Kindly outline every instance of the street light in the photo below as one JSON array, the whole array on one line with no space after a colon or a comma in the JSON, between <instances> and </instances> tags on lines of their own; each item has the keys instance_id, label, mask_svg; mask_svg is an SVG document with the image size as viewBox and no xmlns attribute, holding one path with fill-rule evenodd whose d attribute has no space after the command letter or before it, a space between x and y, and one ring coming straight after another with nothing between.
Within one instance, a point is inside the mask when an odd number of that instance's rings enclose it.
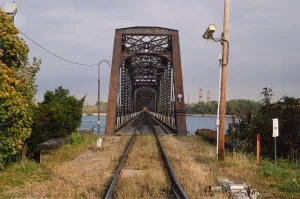
<instances>
[{"instance_id":1,"label":"street light","mask_svg":"<svg viewBox=\"0 0 300 199\"><path fill-rule=\"evenodd\" d=\"M102 62L106 62L110 67L110 63L106 60L101 60L98 65L98 103L97 101L98 105L98 123L97 121L98 127L98 136L100 133L100 66Z\"/></svg>"},{"instance_id":2,"label":"street light","mask_svg":"<svg viewBox=\"0 0 300 199\"><path fill-rule=\"evenodd\" d=\"M17 12L18 5L14 2L12 3L4 3L1 8L8 16L12 17L12 21L14 22L14 18Z\"/></svg>"},{"instance_id":3,"label":"street light","mask_svg":"<svg viewBox=\"0 0 300 199\"><path fill-rule=\"evenodd\" d=\"M228 59L229 49L228 35L229 29L229 4L230 0L224 0L224 15L223 32L221 38L217 39L216 39L212 36L216 29L216 26L212 24L208 27L206 31L203 35L203 38L208 40L212 40L216 42L221 42L223 49L222 58L220 63L221 71L221 77L220 102L219 108L220 114L220 121L218 131L219 131L218 154L218 160L224 160L225 154L225 127L226 105L226 92L227 70Z\"/></svg>"},{"instance_id":4,"label":"street light","mask_svg":"<svg viewBox=\"0 0 300 199\"><path fill-rule=\"evenodd\" d=\"M218 102L217 119L216 123L217 129L217 152L216 154L219 160L223 160L224 158L225 134L225 125L226 103L226 69L228 62L229 47L229 43L224 37L223 32L221 38L215 38L214 39L213 34L216 30L216 26L214 24L210 24L209 26L203 35L202 38L208 40L212 40L216 42L221 42L221 43L223 47L223 54L219 55L220 74L219 89L219 98ZM224 57L225 48L224 46L224 42L226 42L228 47L226 53L227 57ZM224 63L225 58L226 59L226 63ZM225 76L225 81L224 79Z\"/></svg>"},{"instance_id":5,"label":"street light","mask_svg":"<svg viewBox=\"0 0 300 199\"><path fill-rule=\"evenodd\" d=\"M213 40L215 42L221 42L221 43L224 48L224 42L228 43L227 44L228 49L227 50L227 56L226 58L227 60L225 64L224 63L223 56L221 60L221 65L224 66L226 66L228 63L229 46L229 42L225 39L224 40L224 35L222 32L221 38L214 38L213 35L214 31L215 33L216 27L214 24L210 24L205 32L202 37L202 38L211 41L209 40Z\"/></svg>"},{"instance_id":6,"label":"street light","mask_svg":"<svg viewBox=\"0 0 300 199\"><path fill-rule=\"evenodd\" d=\"M213 39L213 33L215 32L216 28L217 27L213 24L210 24L206 31L205 32L202 37L204 39L210 40Z\"/></svg>"}]
</instances>

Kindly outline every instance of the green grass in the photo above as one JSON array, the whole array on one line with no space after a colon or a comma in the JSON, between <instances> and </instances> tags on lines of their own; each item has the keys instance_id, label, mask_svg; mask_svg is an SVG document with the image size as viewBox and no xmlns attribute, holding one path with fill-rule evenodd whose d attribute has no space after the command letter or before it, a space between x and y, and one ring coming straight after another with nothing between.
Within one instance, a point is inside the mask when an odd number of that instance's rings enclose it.
<instances>
[{"instance_id":1,"label":"green grass","mask_svg":"<svg viewBox=\"0 0 300 199\"><path fill-rule=\"evenodd\" d=\"M300 166L289 162L285 159L278 159L277 164L277 168L275 171L274 161L269 159L262 159L260 166L246 168L252 164L250 163L254 163L256 157L251 154L244 154L241 152L226 152L226 156L225 161L221 162L216 162L223 168L238 167L239 164L242 164L242 168L246 169L248 173L248 171L253 170L253 175L257 180L257 187L254 187L259 191L261 187L260 186L266 187L265 192L271 192L272 196L277 196L280 198L300 198ZM205 164L214 163L214 159L208 158L204 156L200 156L195 159L197 162ZM196 138L200 139L209 145L215 147L213 143L208 141L207 137L201 135ZM246 157L247 162L243 161L240 157Z\"/></svg>"},{"instance_id":2,"label":"green grass","mask_svg":"<svg viewBox=\"0 0 300 199\"><path fill-rule=\"evenodd\" d=\"M28 160L23 160L5 169L6 170L0 173L0 193L7 188L5 187L11 187L22 186L27 182L39 182L47 180L50 177L45 165L41 164Z\"/></svg>"},{"instance_id":3,"label":"green grass","mask_svg":"<svg viewBox=\"0 0 300 199\"><path fill-rule=\"evenodd\" d=\"M81 145L84 141L86 137L84 135L77 133L72 133L70 137L70 141L71 145L76 146Z\"/></svg>"},{"instance_id":4,"label":"green grass","mask_svg":"<svg viewBox=\"0 0 300 199\"><path fill-rule=\"evenodd\" d=\"M82 135L74 132L71 136L71 144L65 145L59 148L45 161L41 163L37 163L28 159L17 162L10 166L5 169L4 171L0 172L0 198L9 198L10 196L3 193L4 191L9 190L10 187L23 187L25 183L36 182L41 182L50 179L50 173L49 173L51 165L61 162L72 160L85 150L88 148L95 147L96 141L98 137L93 135L89 134Z\"/></svg>"},{"instance_id":5,"label":"green grass","mask_svg":"<svg viewBox=\"0 0 300 199\"><path fill-rule=\"evenodd\" d=\"M274 182L269 186L275 188L276 188L283 192L292 194L293 195L295 194L300 196L300 167L292 164L288 162L289 161L283 159L279 159L277 162L277 169L275 169L274 164L275 163L269 160L264 160L261 162L261 166L259 169L260 174L264 177L266 177L272 180Z\"/></svg>"},{"instance_id":6,"label":"green grass","mask_svg":"<svg viewBox=\"0 0 300 199\"><path fill-rule=\"evenodd\" d=\"M49 158L49 159L45 161L49 164L53 164L61 162L73 160L75 158L81 153L88 148L95 149L96 144L96 140L99 138L96 136L91 134L87 134L83 135L77 133L73 133L71 136L71 144L65 145L64 145L55 151Z\"/></svg>"}]
</instances>

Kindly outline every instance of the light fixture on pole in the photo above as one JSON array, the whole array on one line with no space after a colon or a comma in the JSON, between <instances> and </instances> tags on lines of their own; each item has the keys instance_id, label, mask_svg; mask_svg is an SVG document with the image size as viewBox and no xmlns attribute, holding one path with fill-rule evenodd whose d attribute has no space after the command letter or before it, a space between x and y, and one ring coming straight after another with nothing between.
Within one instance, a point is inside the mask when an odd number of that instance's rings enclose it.
<instances>
[{"instance_id":1,"label":"light fixture on pole","mask_svg":"<svg viewBox=\"0 0 300 199\"><path fill-rule=\"evenodd\" d=\"M12 17L12 22L14 22L14 18L17 12L18 5L14 2L12 3L4 3L1 8L8 16Z\"/></svg>"},{"instance_id":2,"label":"light fixture on pole","mask_svg":"<svg viewBox=\"0 0 300 199\"><path fill-rule=\"evenodd\" d=\"M97 103L98 107L98 119L97 123L98 125L98 129L97 131L99 136L100 132L100 66L102 62L106 62L110 67L110 63L106 60L101 60L98 65L98 99Z\"/></svg>"},{"instance_id":3,"label":"light fixture on pole","mask_svg":"<svg viewBox=\"0 0 300 199\"><path fill-rule=\"evenodd\" d=\"M227 70L228 59L229 49L228 35L229 29L229 4L230 0L224 0L224 17L223 30L222 37L218 39L213 38L213 34L216 30L216 26L213 24L209 25L209 26L206 31L203 35L203 38L208 40L212 40L216 42L221 42L223 49L221 67L222 67L221 78L221 82L220 103L220 113L219 134L219 141L218 160L224 160L225 154L225 127L226 105L226 92Z\"/></svg>"},{"instance_id":4,"label":"light fixture on pole","mask_svg":"<svg viewBox=\"0 0 300 199\"><path fill-rule=\"evenodd\" d=\"M213 40L213 34L216 30L216 26L214 24L210 24L205 32L202 37L204 39L209 40Z\"/></svg>"},{"instance_id":5,"label":"light fixture on pole","mask_svg":"<svg viewBox=\"0 0 300 199\"><path fill-rule=\"evenodd\" d=\"M226 71L227 71L225 67L227 67L228 61L229 42L223 37L223 32L221 38L215 38L214 39L213 34L216 30L216 26L212 24L211 23L202 37L202 38L207 40L211 40L217 42L221 42L221 43L223 47L223 52L222 57L219 57L220 63L220 78L219 93L218 114L217 122L216 120L217 126L217 148L218 152L217 153L218 160L222 160L224 159L225 149L225 126L226 104ZM228 47L226 53L227 57L224 57L224 42L226 42L226 47ZM224 63L225 58L226 59L226 63Z\"/></svg>"},{"instance_id":6,"label":"light fixture on pole","mask_svg":"<svg viewBox=\"0 0 300 199\"><path fill-rule=\"evenodd\" d=\"M214 24L210 24L205 32L202 37L202 38L207 40L210 41L221 42L221 45L224 46L224 42L228 43L227 44L227 55L226 60L227 60L225 64L224 65L223 59L224 59L222 55L221 64L223 66L227 66L228 62L229 48L229 42L225 39L224 38L224 34L223 32L220 38L215 38L214 39L213 34L216 30L216 26Z\"/></svg>"}]
</instances>

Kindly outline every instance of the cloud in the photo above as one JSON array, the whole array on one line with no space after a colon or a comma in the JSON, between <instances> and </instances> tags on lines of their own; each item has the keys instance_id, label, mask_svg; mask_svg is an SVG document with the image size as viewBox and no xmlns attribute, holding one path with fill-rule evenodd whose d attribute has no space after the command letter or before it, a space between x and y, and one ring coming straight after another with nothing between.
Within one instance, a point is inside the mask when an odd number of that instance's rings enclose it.
<instances>
[{"instance_id":1,"label":"cloud","mask_svg":"<svg viewBox=\"0 0 300 199\"><path fill-rule=\"evenodd\" d=\"M137 0L120 1L99 1L93 0L86 2L75 0L62 0L58 3L48 0L39 1L27 0L20 0L20 6L16 19L16 24L18 28L36 41L52 51L68 59L85 63L96 63L100 60L105 59L111 60L115 28L135 26L160 26L179 30L185 93L190 92L190 101L198 101L198 92L200 88L204 89L204 95L210 89L212 99L217 99L219 74L218 61L218 56L222 51L222 46L217 43L206 42L201 37L208 24L214 23L218 26L215 36L219 36L223 28L223 2L217 0L203 1L191 0L187 1L179 0L170 1L164 0L141 1ZM258 99L260 90L266 86L272 88L278 98L284 95L296 95L295 91L300 83L299 75L300 71L298 65L299 61L298 50L300 43L296 38L300 30L298 23L300 2L296 0L266 0L246 0L242 1L231 1L230 10L230 31L229 35L230 47L230 53L228 69L227 98L244 98ZM31 51L31 55L43 59L43 64L37 80L39 87L39 96L47 89L53 89L59 85L69 88L73 94L80 96L89 93L87 98L90 103L97 100L97 68L76 66L59 60L40 49L28 41ZM101 100L107 100L110 69L104 64L101 68Z\"/></svg>"}]
</instances>

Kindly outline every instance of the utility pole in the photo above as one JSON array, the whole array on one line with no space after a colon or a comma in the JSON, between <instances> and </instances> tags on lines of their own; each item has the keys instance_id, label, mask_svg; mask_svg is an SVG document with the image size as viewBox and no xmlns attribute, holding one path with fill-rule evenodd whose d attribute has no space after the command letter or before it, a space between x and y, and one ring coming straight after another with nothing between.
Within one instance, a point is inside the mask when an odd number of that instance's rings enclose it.
<instances>
[{"instance_id":1,"label":"utility pole","mask_svg":"<svg viewBox=\"0 0 300 199\"><path fill-rule=\"evenodd\" d=\"M227 73L228 53L228 43L226 42L221 42L223 43L222 68L221 88L220 105L220 118L219 147L218 160L224 160L225 154L225 125L226 105L226 91ZM224 15L223 34L223 38L224 40L228 41L229 23L229 8L230 0L224 0Z\"/></svg>"}]
</instances>

